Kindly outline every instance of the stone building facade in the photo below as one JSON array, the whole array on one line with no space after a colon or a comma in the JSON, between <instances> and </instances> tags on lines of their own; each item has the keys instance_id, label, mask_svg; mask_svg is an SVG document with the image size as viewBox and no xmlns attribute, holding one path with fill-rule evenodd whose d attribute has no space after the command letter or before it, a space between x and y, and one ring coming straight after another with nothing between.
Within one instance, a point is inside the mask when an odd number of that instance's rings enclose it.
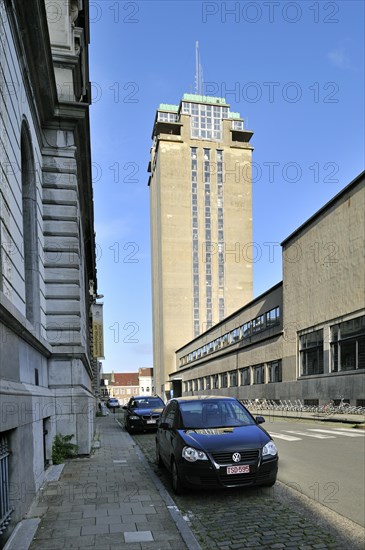
<instances>
[{"instance_id":1,"label":"stone building facade","mask_svg":"<svg viewBox=\"0 0 365 550\"><path fill-rule=\"evenodd\" d=\"M283 281L176 351L176 372L170 375L170 381L183 395L219 393L245 399L299 400L309 404L323 404L331 399L338 403L342 398L354 405L365 406L365 173L363 172L292 234L282 242Z\"/></svg>"},{"instance_id":2,"label":"stone building facade","mask_svg":"<svg viewBox=\"0 0 365 550\"><path fill-rule=\"evenodd\" d=\"M73 434L80 454L89 454L91 447L95 401L91 383L100 366L92 354L90 306L97 296L89 122L90 88L88 77L88 57L89 25L87 0L0 0L0 58L1 62L0 127L0 340L1 468L8 466L8 484L3 486L0 530L6 538L15 524L25 513L45 477L46 468L52 461L52 443L56 433Z\"/></svg>"}]
</instances>

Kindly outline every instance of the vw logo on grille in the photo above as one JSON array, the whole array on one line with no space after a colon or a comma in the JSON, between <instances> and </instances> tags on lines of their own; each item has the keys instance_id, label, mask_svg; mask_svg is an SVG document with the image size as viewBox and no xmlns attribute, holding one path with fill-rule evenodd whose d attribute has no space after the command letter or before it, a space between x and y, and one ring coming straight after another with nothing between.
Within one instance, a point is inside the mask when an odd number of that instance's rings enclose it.
<instances>
[{"instance_id":1,"label":"vw logo on grille","mask_svg":"<svg viewBox=\"0 0 365 550\"><path fill-rule=\"evenodd\" d=\"M235 462L239 462L241 460L241 456L240 453L237 452L233 454L232 457L233 461Z\"/></svg>"}]
</instances>

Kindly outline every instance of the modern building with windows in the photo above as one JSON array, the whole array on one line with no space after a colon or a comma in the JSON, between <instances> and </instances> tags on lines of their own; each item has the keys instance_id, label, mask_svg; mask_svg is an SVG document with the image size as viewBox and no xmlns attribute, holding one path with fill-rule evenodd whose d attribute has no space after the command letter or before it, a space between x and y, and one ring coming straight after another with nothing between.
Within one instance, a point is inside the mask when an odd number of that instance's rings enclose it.
<instances>
[{"instance_id":1,"label":"modern building with windows","mask_svg":"<svg viewBox=\"0 0 365 550\"><path fill-rule=\"evenodd\" d=\"M97 296L89 124L90 87L88 77L88 51L89 33L88 0L0 0L0 324L0 401L1 415L0 440L0 547L26 511L46 477L48 466L52 464L52 445L55 434L71 434L81 456L90 453L94 429L95 401L92 382L98 374L99 364L93 353L91 307Z\"/></svg>"},{"instance_id":2,"label":"modern building with windows","mask_svg":"<svg viewBox=\"0 0 365 550\"><path fill-rule=\"evenodd\" d=\"M247 246L252 242L252 187L251 183L252 153L250 142L253 132L246 130L239 114L231 111L224 98L185 94L179 105L159 105L153 129L149 179L151 214L152 293L154 369L156 392L168 396L171 389L168 375L175 371L175 350L219 322L252 298L252 262L248 259Z\"/></svg>"},{"instance_id":3,"label":"modern building with windows","mask_svg":"<svg viewBox=\"0 0 365 550\"><path fill-rule=\"evenodd\" d=\"M220 393L246 399L299 400L308 404L321 404L331 399L338 403L342 398L354 405L365 406L365 173L363 172L331 200L282 242L283 281L232 314L212 328L187 343L176 351L176 372L170 375L171 384L180 387L183 395Z\"/></svg>"}]
</instances>

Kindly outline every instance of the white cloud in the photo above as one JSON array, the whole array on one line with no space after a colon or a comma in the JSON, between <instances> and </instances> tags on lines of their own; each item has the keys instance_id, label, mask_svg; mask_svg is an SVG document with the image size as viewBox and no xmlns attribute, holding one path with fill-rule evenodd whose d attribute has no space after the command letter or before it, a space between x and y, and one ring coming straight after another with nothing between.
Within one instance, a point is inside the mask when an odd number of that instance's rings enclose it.
<instances>
[{"instance_id":1,"label":"white cloud","mask_svg":"<svg viewBox=\"0 0 365 550\"><path fill-rule=\"evenodd\" d=\"M328 53L328 57L331 63L335 66L342 69L347 69L351 68L351 64L349 56L347 55L345 47L340 47L334 49Z\"/></svg>"}]
</instances>

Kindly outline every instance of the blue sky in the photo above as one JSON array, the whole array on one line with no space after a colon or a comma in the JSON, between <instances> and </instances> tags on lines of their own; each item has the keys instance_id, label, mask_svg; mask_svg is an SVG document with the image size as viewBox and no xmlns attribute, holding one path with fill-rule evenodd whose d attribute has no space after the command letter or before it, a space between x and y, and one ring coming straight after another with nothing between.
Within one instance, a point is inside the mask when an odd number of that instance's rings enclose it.
<instances>
[{"instance_id":1,"label":"blue sky","mask_svg":"<svg viewBox=\"0 0 365 550\"><path fill-rule=\"evenodd\" d=\"M93 92L91 125L98 280L98 292L104 294L105 372L128 372L152 365L152 334L148 178L147 169L155 111L160 103L178 104L183 94L194 92L195 64L195 41L199 41L206 93L226 98L233 111L239 111L245 120L245 126L255 132L251 142L255 149L253 155L253 206L254 296L258 296L282 279L281 250L277 245L364 169L364 3L360 1L302 1L298 2L260 1L227 2L90 0L91 37L90 52L90 76Z\"/></svg>"}]
</instances>

